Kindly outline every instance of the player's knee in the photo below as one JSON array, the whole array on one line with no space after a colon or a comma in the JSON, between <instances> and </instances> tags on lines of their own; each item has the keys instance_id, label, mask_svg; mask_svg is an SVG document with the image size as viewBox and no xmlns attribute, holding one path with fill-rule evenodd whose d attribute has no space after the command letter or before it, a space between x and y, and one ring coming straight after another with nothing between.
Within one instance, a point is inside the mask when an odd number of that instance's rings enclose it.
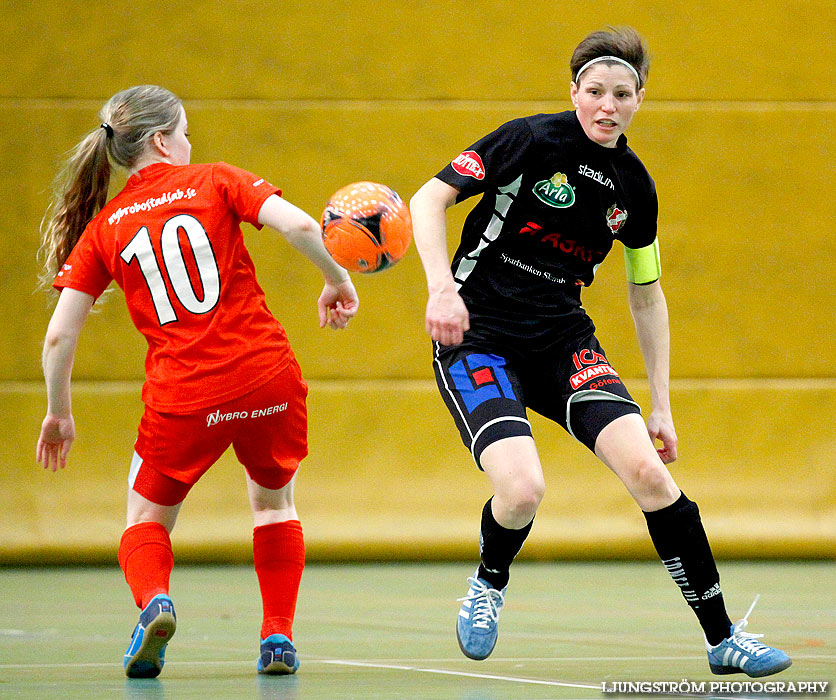
<instances>
[{"instance_id":1,"label":"player's knee","mask_svg":"<svg viewBox=\"0 0 836 700\"><path fill-rule=\"evenodd\" d=\"M654 498L663 497L675 490L675 484L667 469L659 459L653 458L645 458L637 465L635 473L636 484L643 494Z\"/></svg>"},{"instance_id":2,"label":"player's knee","mask_svg":"<svg viewBox=\"0 0 836 700\"><path fill-rule=\"evenodd\" d=\"M509 522L527 524L534 517L545 492L545 482L541 479L531 478L517 480L511 489L502 496L501 501L504 507L506 518Z\"/></svg>"},{"instance_id":3,"label":"player's knee","mask_svg":"<svg viewBox=\"0 0 836 700\"><path fill-rule=\"evenodd\" d=\"M544 489L540 488L533 488L524 492L517 504L517 513L520 519L529 522L533 519L544 495Z\"/></svg>"},{"instance_id":4,"label":"player's knee","mask_svg":"<svg viewBox=\"0 0 836 700\"><path fill-rule=\"evenodd\" d=\"M266 514L274 512L282 512L294 507L294 502L292 493L271 492L262 491L258 493L251 494L250 503L253 513L261 513Z\"/></svg>"}]
</instances>

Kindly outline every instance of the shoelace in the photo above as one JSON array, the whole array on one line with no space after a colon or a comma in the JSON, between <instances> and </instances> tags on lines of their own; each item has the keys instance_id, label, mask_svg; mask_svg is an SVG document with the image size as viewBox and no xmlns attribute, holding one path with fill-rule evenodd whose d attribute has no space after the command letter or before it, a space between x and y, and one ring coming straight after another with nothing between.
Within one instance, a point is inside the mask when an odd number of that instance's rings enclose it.
<instances>
[{"instance_id":1,"label":"shoelace","mask_svg":"<svg viewBox=\"0 0 836 700\"><path fill-rule=\"evenodd\" d=\"M748 624L748 618L760 597L758 593L746 614L743 618L733 625L732 632L732 642L738 645L745 651L757 657L758 656L770 650L770 648L756 641L756 639L763 637L763 634L758 634L748 633L744 631Z\"/></svg>"},{"instance_id":2,"label":"shoelace","mask_svg":"<svg viewBox=\"0 0 836 700\"><path fill-rule=\"evenodd\" d=\"M459 602L466 601L472 601L471 617L474 627L487 628L489 621L497 622L500 609L504 606L504 597L501 591L491 588L475 577L468 577L468 583L472 586L466 597L458 599Z\"/></svg>"}]
</instances>

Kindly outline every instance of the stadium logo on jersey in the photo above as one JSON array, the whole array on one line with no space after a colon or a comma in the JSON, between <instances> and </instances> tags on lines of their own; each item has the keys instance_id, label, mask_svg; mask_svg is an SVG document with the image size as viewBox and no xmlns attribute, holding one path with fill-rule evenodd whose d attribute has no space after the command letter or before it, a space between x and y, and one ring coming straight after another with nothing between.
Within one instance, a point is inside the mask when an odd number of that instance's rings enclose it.
<instances>
[{"instance_id":1,"label":"stadium logo on jersey","mask_svg":"<svg viewBox=\"0 0 836 700\"><path fill-rule=\"evenodd\" d=\"M486 401L503 397L516 400L514 391L505 371L505 359L495 355L474 353L450 366L449 373L468 411L472 413L474 409Z\"/></svg>"},{"instance_id":2,"label":"stadium logo on jersey","mask_svg":"<svg viewBox=\"0 0 836 700\"><path fill-rule=\"evenodd\" d=\"M464 151L452 161L451 165L455 171L461 175L475 178L477 180L483 180L486 174L482 159L479 154L473 151Z\"/></svg>"},{"instance_id":3,"label":"stadium logo on jersey","mask_svg":"<svg viewBox=\"0 0 836 700\"><path fill-rule=\"evenodd\" d=\"M568 183L567 175L557 172L550 179L541 181L535 184L533 191L536 196L543 202L551 207L560 208L569 208L575 201L574 189Z\"/></svg>"},{"instance_id":4,"label":"stadium logo on jersey","mask_svg":"<svg viewBox=\"0 0 836 700\"><path fill-rule=\"evenodd\" d=\"M613 204L607 211L606 219L607 225L614 236L622 227L628 216L628 212L619 208L617 204Z\"/></svg>"},{"instance_id":5,"label":"stadium logo on jersey","mask_svg":"<svg viewBox=\"0 0 836 700\"><path fill-rule=\"evenodd\" d=\"M613 190L615 189L613 182L609 177L605 177L603 173L592 168L585 164L580 164L578 171L579 174L592 179L600 184Z\"/></svg>"}]
</instances>

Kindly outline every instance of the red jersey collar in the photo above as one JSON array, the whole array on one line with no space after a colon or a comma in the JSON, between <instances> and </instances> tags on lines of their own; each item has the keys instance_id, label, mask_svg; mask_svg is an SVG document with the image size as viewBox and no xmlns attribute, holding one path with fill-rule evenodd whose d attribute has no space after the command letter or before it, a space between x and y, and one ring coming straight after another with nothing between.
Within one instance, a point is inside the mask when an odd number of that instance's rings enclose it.
<instances>
[{"instance_id":1,"label":"red jersey collar","mask_svg":"<svg viewBox=\"0 0 836 700\"><path fill-rule=\"evenodd\" d=\"M167 172L171 169L178 167L169 163L161 162L157 162L146 166L129 177L126 186L134 186L145 180L153 178Z\"/></svg>"}]
</instances>

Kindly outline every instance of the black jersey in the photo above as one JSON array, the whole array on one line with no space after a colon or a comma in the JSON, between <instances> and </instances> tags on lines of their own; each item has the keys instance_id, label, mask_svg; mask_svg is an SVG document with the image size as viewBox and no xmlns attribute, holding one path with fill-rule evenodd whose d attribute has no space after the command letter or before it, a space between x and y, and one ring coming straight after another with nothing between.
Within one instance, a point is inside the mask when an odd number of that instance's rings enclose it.
<instances>
[{"instance_id":1,"label":"black jersey","mask_svg":"<svg viewBox=\"0 0 836 700\"><path fill-rule=\"evenodd\" d=\"M457 202L479 194L483 195L464 223L461 241L451 265L459 292L475 318L492 329L510 336L572 334L593 328L580 303L580 289L592 283L595 271L618 239L628 248L642 248L655 242L658 207L654 182L621 135L615 148L601 147L586 136L573 110L555 114L543 114L512 120L473 144L435 177L461 190Z\"/></svg>"}]
</instances>

